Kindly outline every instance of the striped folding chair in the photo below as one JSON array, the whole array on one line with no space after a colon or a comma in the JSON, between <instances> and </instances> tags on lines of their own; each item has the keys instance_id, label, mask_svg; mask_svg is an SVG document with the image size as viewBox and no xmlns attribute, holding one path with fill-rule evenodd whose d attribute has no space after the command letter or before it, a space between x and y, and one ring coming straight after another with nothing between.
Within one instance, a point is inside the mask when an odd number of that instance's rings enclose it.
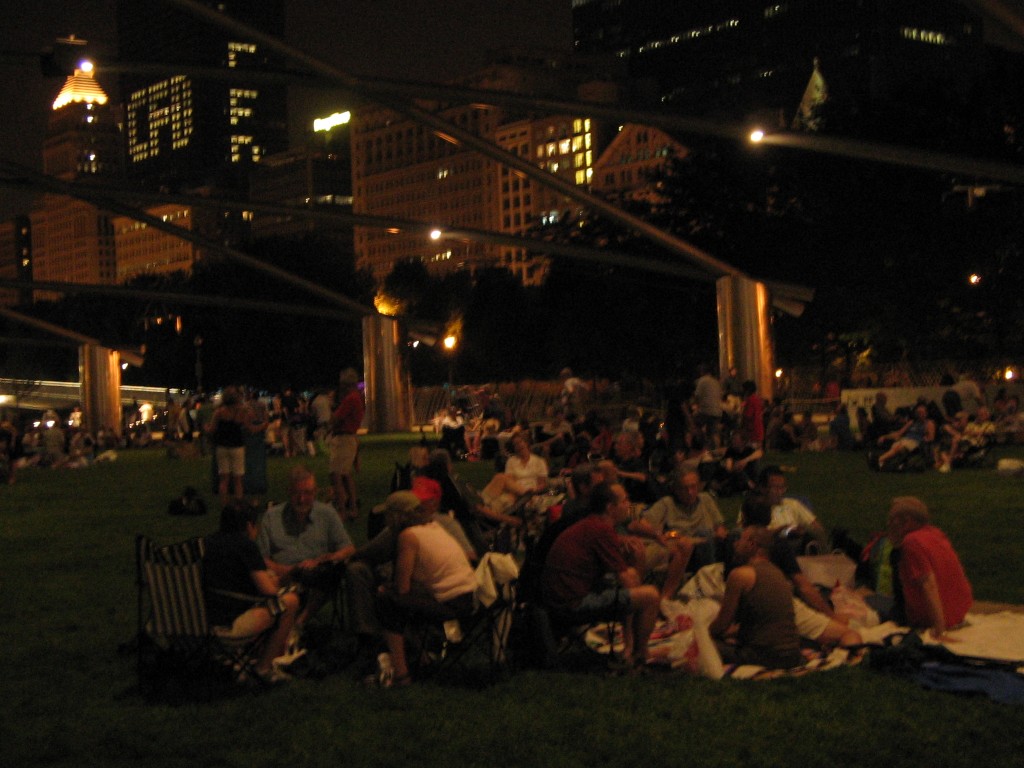
<instances>
[{"instance_id":1,"label":"striped folding chair","mask_svg":"<svg viewBox=\"0 0 1024 768\"><path fill-rule=\"evenodd\" d=\"M259 679L253 672L258 654L267 634L241 640L225 637L208 624L202 582L203 540L198 538L158 548L144 535L136 537L138 602L139 678L140 689L147 691L162 673L196 677L206 684L212 683L217 670L226 670L234 680Z\"/></svg>"}]
</instances>

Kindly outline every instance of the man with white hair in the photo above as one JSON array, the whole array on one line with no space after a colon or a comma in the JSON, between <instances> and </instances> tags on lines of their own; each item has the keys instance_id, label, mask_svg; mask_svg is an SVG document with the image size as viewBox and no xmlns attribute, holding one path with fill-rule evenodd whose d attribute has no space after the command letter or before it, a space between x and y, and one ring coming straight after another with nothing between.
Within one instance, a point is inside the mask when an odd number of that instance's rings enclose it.
<instances>
[{"instance_id":1,"label":"man with white hair","mask_svg":"<svg viewBox=\"0 0 1024 768\"><path fill-rule=\"evenodd\" d=\"M927 506L918 497L907 496L893 498L887 520L887 535L893 545L894 619L913 627L928 628L934 637L939 638L949 629L961 624L973 603L972 589L953 546L943 532L932 524Z\"/></svg>"}]
</instances>

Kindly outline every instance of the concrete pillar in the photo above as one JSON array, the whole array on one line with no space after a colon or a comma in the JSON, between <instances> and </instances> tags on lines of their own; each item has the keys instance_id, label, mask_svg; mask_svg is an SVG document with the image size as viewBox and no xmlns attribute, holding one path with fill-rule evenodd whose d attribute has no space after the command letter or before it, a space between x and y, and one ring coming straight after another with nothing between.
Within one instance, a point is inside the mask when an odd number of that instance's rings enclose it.
<instances>
[{"instance_id":1,"label":"concrete pillar","mask_svg":"<svg viewBox=\"0 0 1024 768\"><path fill-rule=\"evenodd\" d=\"M404 336L401 331L399 322L396 318L374 313L363 317L363 346L366 407L367 413L365 422L370 432L384 432L407 431L411 429L412 417L411 389L404 359Z\"/></svg>"},{"instance_id":2,"label":"concrete pillar","mask_svg":"<svg viewBox=\"0 0 1024 768\"><path fill-rule=\"evenodd\" d=\"M735 366L742 380L754 380L759 393L765 400L770 400L774 392L774 359L770 312L770 296L764 284L742 276L728 276L719 278L716 282L719 341L719 363L721 374L725 375L729 368Z\"/></svg>"},{"instance_id":3,"label":"concrete pillar","mask_svg":"<svg viewBox=\"0 0 1024 768\"><path fill-rule=\"evenodd\" d=\"M94 434L101 428L120 437L122 431L120 395L121 377L121 361L119 352L96 344L87 343L79 346L79 365L81 400L83 415L83 427Z\"/></svg>"}]
</instances>

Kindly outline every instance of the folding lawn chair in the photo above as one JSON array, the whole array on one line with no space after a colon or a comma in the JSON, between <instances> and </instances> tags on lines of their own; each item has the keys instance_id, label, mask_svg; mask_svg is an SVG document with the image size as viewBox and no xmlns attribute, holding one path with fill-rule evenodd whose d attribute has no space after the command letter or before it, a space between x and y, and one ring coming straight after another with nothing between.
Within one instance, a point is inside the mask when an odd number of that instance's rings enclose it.
<instances>
[{"instance_id":1,"label":"folding lawn chair","mask_svg":"<svg viewBox=\"0 0 1024 768\"><path fill-rule=\"evenodd\" d=\"M489 681L493 682L509 674L509 656L508 647L516 603L516 580L518 576L518 565L510 554L487 552L476 568L478 587L475 594L477 606L473 615L438 627L437 623L425 625L421 640L421 647L430 648L432 635L442 637L436 661L422 671L435 678L457 667L467 668L473 651L487 658L489 663Z\"/></svg>"},{"instance_id":2,"label":"folding lawn chair","mask_svg":"<svg viewBox=\"0 0 1024 768\"><path fill-rule=\"evenodd\" d=\"M254 673L256 660L268 633L245 639L229 638L208 624L202 582L203 539L198 538L162 547L156 547L149 538L139 534L136 538L136 555L138 598L138 674L140 690L148 694L155 693L161 680L175 675L183 682L201 682L208 691L218 672L225 672L236 681L261 679Z\"/></svg>"}]
</instances>

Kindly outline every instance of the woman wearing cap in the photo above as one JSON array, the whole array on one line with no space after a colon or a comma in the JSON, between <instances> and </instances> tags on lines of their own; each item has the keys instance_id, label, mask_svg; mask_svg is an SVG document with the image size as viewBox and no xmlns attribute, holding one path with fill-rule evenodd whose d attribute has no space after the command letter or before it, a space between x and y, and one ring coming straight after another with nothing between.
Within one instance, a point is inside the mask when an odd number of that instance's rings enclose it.
<instances>
[{"instance_id":1,"label":"woman wearing cap","mask_svg":"<svg viewBox=\"0 0 1024 768\"><path fill-rule=\"evenodd\" d=\"M394 669L393 685L407 685L411 682L405 649L404 632L414 620L443 621L468 616L474 609L475 574L462 548L433 518L433 512L424 506L416 495L407 491L399 491L390 495L384 504L391 528L398 533L393 584L382 586L378 595L377 610Z\"/></svg>"}]
</instances>

